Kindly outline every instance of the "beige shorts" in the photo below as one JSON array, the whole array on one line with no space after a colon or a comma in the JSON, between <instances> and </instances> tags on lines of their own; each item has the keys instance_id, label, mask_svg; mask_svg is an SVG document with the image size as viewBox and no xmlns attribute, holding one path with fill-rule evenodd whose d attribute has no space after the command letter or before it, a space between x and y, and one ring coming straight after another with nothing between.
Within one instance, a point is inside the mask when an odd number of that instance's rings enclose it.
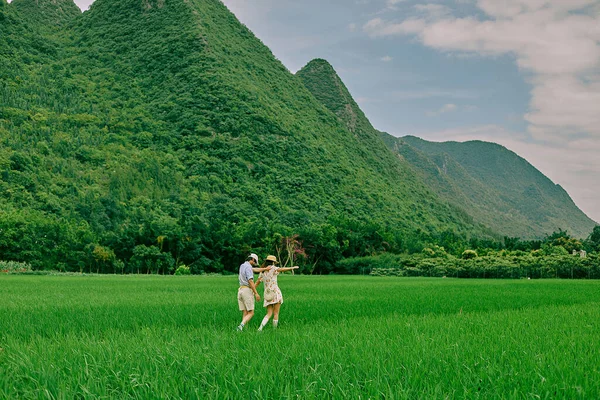
<instances>
[{"instance_id":1,"label":"beige shorts","mask_svg":"<svg viewBox=\"0 0 600 400\"><path fill-rule=\"evenodd\" d=\"M255 299L254 294L249 287L240 287L238 291L238 302L240 311L253 311L255 307Z\"/></svg>"}]
</instances>

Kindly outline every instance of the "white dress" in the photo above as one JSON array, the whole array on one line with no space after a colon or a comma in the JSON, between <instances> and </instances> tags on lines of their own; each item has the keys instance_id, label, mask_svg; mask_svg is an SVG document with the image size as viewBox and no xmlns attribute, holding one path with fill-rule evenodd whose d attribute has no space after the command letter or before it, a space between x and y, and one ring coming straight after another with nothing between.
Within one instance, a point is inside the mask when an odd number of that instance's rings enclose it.
<instances>
[{"instance_id":1,"label":"white dress","mask_svg":"<svg viewBox=\"0 0 600 400\"><path fill-rule=\"evenodd\" d=\"M262 272L259 275L259 279L261 279L264 284L265 291L269 289L274 292L275 295L272 301L267 302L266 298L264 301L263 306L266 307L269 305L280 303L283 303L283 297L277 283L278 267L273 267L271 270Z\"/></svg>"}]
</instances>

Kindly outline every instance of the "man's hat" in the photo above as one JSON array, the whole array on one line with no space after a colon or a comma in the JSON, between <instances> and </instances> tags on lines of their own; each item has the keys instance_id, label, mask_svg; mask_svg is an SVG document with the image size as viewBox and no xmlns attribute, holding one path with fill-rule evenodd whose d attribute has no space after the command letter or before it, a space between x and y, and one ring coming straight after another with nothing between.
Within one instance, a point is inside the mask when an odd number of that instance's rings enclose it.
<instances>
[{"instance_id":1,"label":"man's hat","mask_svg":"<svg viewBox=\"0 0 600 400\"><path fill-rule=\"evenodd\" d=\"M259 259L258 261L258 256L255 254L253 253L249 255L249 258L253 258L256 262L258 265Z\"/></svg>"}]
</instances>

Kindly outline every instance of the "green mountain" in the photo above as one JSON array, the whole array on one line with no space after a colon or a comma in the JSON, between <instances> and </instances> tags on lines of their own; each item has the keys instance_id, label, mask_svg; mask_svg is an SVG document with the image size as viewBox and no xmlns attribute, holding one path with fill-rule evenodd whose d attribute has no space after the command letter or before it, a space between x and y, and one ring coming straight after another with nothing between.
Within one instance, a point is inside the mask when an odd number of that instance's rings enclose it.
<instances>
[{"instance_id":1,"label":"green mountain","mask_svg":"<svg viewBox=\"0 0 600 400\"><path fill-rule=\"evenodd\" d=\"M539 238L563 228L577 237L586 237L596 224L579 210L564 190L556 185L526 161L503 147L495 144L481 142L453 143L433 143L411 136L396 138L386 133L376 131L360 109L331 65L326 60L316 59L308 64L296 74L316 98L339 118L356 135L363 137L379 136L403 160L411 165L415 174L434 192L457 209L470 216L474 222L487 226L493 231L509 237Z\"/></svg>"},{"instance_id":2,"label":"green mountain","mask_svg":"<svg viewBox=\"0 0 600 400\"><path fill-rule=\"evenodd\" d=\"M364 114L356 114L356 126L347 126L321 104L219 0L97 0L88 12L76 14L71 0L17 0L0 6L0 164L0 259L29 261L39 268L110 271L117 269L165 271L184 262L197 271L234 270L249 250L264 253L275 251L281 237L297 235L304 248L297 250L326 273L339 258L371 254L382 250L411 251L444 238L467 240L470 236L491 234L426 186L408 163L390 152L374 130L363 130Z\"/></svg>"},{"instance_id":3,"label":"green mountain","mask_svg":"<svg viewBox=\"0 0 600 400\"><path fill-rule=\"evenodd\" d=\"M476 141L461 143L454 142L436 143L430 142L411 136L399 139L427 154L432 160L451 180L460 185L466 196L474 200L472 214L478 213L500 232L506 235L511 234L526 237L538 237L564 228L576 237L585 238L596 224L578 208L564 189L553 182L525 160L513 152L498 144ZM485 216L490 211L490 204L495 213ZM459 168L448 168L450 162Z\"/></svg>"}]
</instances>

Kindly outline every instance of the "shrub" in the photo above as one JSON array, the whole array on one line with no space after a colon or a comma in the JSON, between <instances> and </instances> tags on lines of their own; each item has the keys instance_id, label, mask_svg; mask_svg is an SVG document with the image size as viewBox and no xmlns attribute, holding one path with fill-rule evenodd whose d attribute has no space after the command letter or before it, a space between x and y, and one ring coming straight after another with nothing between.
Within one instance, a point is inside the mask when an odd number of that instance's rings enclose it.
<instances>
[{"instance_id":1,"label":"shrub","mask_svg":"<svg viewBox=\"0 0 600 400\"><path fill-rule=\"evenodd\" d=\"M335 273L348 274L368 274L374 269L396 268L400 268L402 261L402 257L401 256L389 253L385 253L380 255L365 257L349 258L338 261L335 266Z\"/></svg>"},{"instance_id":2,"label":"shrub","mask_svg":"<svg viewBox=\"0 0 600 400\"><path fill-rule=\"evenodd\" d=\"M447 251L446 253L445 248L437 245L432 245L431 247L427 247L423 249L422 253L425 257L430 258L447 258L448 256Z\"/></svg>"},{"instance_id":3,"label":"shrub","mask_svg":"<svg viewBox=\"0 0 600 400\"><path fill-rule=\"evenodd\" d=\"M191 273L190 267L189 267L185 265L182 265L178 267L175 272L175 275L190 275Z\"/></svg>"},{"instance_id":4,"label":"shrub","mask_svg":"<svg viewBox=\"0 0 600 400\"><path fill-rule=\"evenodd\" d=\"M0 273L14 273L31 272L32 268L30 264L24 262L8 261L0 261Z\"/></svg>"},{"instance_id":5,"label":"shrub","mask_svg":"<svg viewBox=\"0 0 600 400\"><path fill-rule=\"evenodd\" d=\"M370 273L371 276L404 276L404 271L398 268L373 268Z\"/></svg>"},{"instance_id":6,"label":"shrub","mask_svg":"<svg viewBox=\"0 0 600 400\"><path fill-rule=\"evenodd\" d=\"M359 266L364 270L370 270L372 276L417 276L469 278L496 278L505 279L538 278L589 279L600 279L600 256L592 253L586 258L575 257L570 255L545 255L537 250L529 253L516 251L512 252L503 251L490 255L468 259L458 258L451 256L444 258L429 258L423 255L401 256L393 256L394 262L390 263L391 258L381 256L342 260L338 265ZM387 263L382 261L388 259Z\"/></svg>"},{"instance_id":7,"label":"shrub","mask_svg":"<svg viewBox=\"0 0 600 400\"><path fill-rule=\"evenodd\" d=\"M478 257L477 252L473 250L465 250L462 254L462 258L465 259L473 259Z\"/></svg>"}]
</instances>

